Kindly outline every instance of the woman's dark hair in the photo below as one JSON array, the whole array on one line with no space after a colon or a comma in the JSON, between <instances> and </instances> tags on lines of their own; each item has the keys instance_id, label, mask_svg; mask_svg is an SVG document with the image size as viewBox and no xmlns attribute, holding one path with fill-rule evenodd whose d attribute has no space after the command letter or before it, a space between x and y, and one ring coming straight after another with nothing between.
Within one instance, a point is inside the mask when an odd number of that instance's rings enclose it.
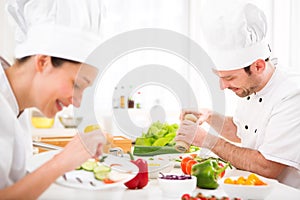
<instances>
[{"instance_id":1,"label":"woman's dark hair","mask_svg":"<svg viewBox=\"0 0 300 200\"><path fill-rule=\"evenodd\" d=\"M74 64L80 64L80 62L75 61L62 58L55 57L51 57L51 62L54 67L59 67L65 62L70 62ZM20 64L24 63L32 56L28 56L18 59L15 60Z\"/></svg>"},{"instance_id":2,"label":"woman's dark hair","mask_svg":"<svg viewBox=\"0 0 300 200\"><path fill-rule=\"evenodd\" d=\"M251 75L250 67L252 65L250 65L246 67L244 67L245 72L249 75ZM269 60L269 58L267 58L266 57L265 62L268 62Z\"/></svg>"}]
</instances>

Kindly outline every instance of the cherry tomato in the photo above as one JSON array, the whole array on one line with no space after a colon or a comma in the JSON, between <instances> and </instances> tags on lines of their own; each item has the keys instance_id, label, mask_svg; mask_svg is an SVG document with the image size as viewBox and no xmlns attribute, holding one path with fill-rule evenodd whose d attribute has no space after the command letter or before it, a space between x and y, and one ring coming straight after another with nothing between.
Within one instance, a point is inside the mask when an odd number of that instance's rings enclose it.
<instances>
[{"instance_id":1,"label":"cherry tomato","mask_svg":"<svg viewBox=\"0 0 300 200\"><path fill-rule=\"evenodd\" d=\"M188 156L184 158L183 158L181 162L181 168L184 174L187 174L186 169L187 162L190 160L193 160L193 158L189 156Z\"/></svg>"},{"instance_id":2,"label":"cherry tomato","mask_svg":"<svg viewBox=\"0 0 300 200\"><path fill-rule=\"evenodd\" d=\"M183 194L181 198L181 200L189 200L191 196L188 194Z\"/></svg>"},{"instance_id":3,"label":"cherry tomato","mask_svg":"<svg viewBox=\"0 0 300 200\"><path fill-rule=\"evenodd\" d=\"M192 167L193 165L199 163L195 160L189 160L186 165L186 172L188 175L192 175L191 174Z\"/></svg>"}]
</instances>

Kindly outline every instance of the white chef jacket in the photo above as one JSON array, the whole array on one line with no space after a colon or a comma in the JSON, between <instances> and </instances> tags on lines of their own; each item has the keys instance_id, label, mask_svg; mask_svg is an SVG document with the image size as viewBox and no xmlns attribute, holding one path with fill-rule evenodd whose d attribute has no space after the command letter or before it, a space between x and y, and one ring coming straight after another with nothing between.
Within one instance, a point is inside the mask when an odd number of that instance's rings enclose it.
<instances>
[{"instance_id":1,"label":"white chef jacket","mask_svg":"<svg viewBox=\"0 0 300 200\"><path fill-rule=\"evenodd\" d=\"M293 75L276 69L270 80L264 88L257 93L244 98L240 98L233 120L237 127L237 134L241 139L242 146L253 149L258 150L266 159L287 165L288 166L278 178L279 181L283 183L300 189L300 146L299 148L300 139L300 75L295 74Z\"/></svg>"},{"instance_id":2,"label":"white chef jacket","mask_svg":"<svg viewBox=\"0 0 300 200\"><path fill-rule=\"evenodd\" d=\"M26 154L30 144L31 137L29 133L25 131L26 125L23 124L23 120L19 120L17 117L19 110L17 102L9 83L0 62L0 85L1 83L0 92L0 153L1 157L0 162L0 189L8 186L12 184L21 178L26 174L25 166L26 158Z\"/></svg>"}]
</instances>

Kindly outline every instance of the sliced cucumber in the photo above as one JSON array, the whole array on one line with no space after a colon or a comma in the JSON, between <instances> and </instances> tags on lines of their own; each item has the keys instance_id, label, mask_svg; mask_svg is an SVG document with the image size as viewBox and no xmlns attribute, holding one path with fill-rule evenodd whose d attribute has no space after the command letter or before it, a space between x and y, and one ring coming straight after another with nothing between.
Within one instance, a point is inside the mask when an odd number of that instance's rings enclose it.
<instances>
[{"instance_id":1,"label":"sliced cucumber","mask_svg":"<svg viewBox=\"0 0 300 200\"><path fill-rule=\"evenodd\" d=\"M99 173L94 173L96 179L100 180L101 181L102 181L106 178L108 178L109 172L97 172Z\"/></svg>"},{"instance_id":2,"label":"sliced cucumber","mask_svg":"<svg viewBox=\"0 0 300 200\"><path fill-rule=\"evenodd\" d=\"M98 165L96 161L87 161L81 165L82 168L87 171L93 171Z\"/></svg>"},{"instance_id":3,"label":"sliced cucumber","mask_svg":"<svg viewBox=\"0 0 300 200\"><path fill-rule=\"evenodd\" d=\"M96 167L93 169L94 174L95 173L106 172L110 172L111 170L111 168L107 166L103 165L100 165Z\"/></svg>"},{"instance_id":4,"label":"sliced cucumber","mask_svg":"<svg viewBox=\"0 0 300 200\"><path fill-rule=\"evenodd\" d=\"M83 168L81 166L77 166L79 167L75 168L75 170L81 170Z\"/></svg>"}]
</instances>

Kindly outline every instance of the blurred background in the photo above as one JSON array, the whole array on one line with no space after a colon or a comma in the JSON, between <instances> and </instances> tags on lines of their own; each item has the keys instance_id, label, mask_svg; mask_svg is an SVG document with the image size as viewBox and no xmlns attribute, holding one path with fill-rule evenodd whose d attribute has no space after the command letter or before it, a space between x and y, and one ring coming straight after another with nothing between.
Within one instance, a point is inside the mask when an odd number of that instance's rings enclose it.
<instances>
[{"instance_id":1,"label":"blurred background","mask_svg":"<svg viewBox=\"0 0 300 200\"><path fill-rule=\"evenodd\" d=\"M165 114L165 121L172 123L177 123L180 114L181 106L176 95L166 88L158 85L133 85L129 82L121 86L115 87L121 79L132 70L138 67L149 64L157 64L168 66L181 75L192 87L193 91L196 95L198 103L200 107L211 107L211 101L210 92L204 79L185 61L174 55L161 51L145 50L136 51L120 58L114 62L104 75L101 80L105 88L101 90L101 94L97 93L94 97L100 101L96 108L96 112L101 122L101 126L107 131L117 135L123 134L114 121L112 114L114 109L128 109L129 115L134 123L143 128L148 126L152 122L160 119L159 114ZM103 41L124 32L141 28L158 28L170 30L180 33L195 41L200 45L204 42L200 30L200 25L202 5L207 0L113 0L103 0L104 9L102 15L102 35ZM272 50L272 57L278 58L278 67L283 69L296 71L300 73L300 61L297 57L300 53L300 11L300 1L296 0L288 0L284 1L274 0L253 0L253 2L265 11L269 23L268 34ZM10 63L13 63L14 35L14 27L12 22L7 17L5 11L5 0L0 0L0 22L1 26L0 37L0 55ZM225 91L226 99L226 114L232 114L235 107L235 96L229 92ZM150 111L154 109L158 110L159 115L151 116ZM54 127L63 127L59 120L55 120ZM72 114L72 108L67 108L63 112L67 114ZM130 95L126 96L121 94L126 90L131 90Z\"/></svg>"}]
</instances>

